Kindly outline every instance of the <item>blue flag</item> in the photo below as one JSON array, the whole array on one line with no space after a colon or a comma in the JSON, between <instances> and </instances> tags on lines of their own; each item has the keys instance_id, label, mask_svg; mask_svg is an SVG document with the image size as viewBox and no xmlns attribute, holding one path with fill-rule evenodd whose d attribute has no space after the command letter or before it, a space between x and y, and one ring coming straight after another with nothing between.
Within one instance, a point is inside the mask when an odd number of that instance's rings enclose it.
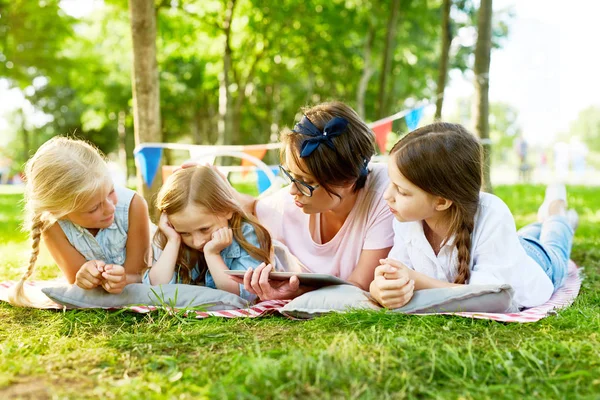
<instances>
[{"instance_id":1,"label":"blue flag","mask_svg":"<svg viewBox=\"0 0 600 400\"><path fill-rule=\"evenodd\" d=\"M259 192L260 193L264 192L266 190L271 186L271 182L268 177L266 173L262 170L257 168L256 172L257 176L257 184ZM276 177L279 173L279 166L275 166L270 168Z\"/></svg>"},{"instance_id":2,"label":"blue flag","mask_svg":"<svg viewBox=\"0 0 600 400\"><path fill-rule=\"evenodd\" d=\"M134 154L135 158L137 161L144 181L148 187L151 187L158 169L163 149L158 147L143 147Z\"/></svg>"},{"instance_id":3,"label":"blue flag","mask_svg":"<svg viewBox=\"0 0 600 400\"><path fill-rule=\"evenodd\" d=\"M418 126L423 113L423 108L422 106L411 110L407 115L406 113L405 120L409 131L411 131L415 130Z\"/></svg>"}]
</instances>

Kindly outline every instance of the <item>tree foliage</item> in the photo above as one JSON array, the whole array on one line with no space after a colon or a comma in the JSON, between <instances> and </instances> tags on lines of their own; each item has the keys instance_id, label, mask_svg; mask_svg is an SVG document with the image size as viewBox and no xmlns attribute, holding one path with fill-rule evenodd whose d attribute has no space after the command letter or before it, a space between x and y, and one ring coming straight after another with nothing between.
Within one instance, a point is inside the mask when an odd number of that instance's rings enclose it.
<instances>
[{"instance_id":1,"label":"tree foliage","mask_svg":"<svg viewBox=\"0 0 600 400\"><path fill-rule=\"evenodd\" d=\"M592 151L600 152L600 107L596 106L590 106L579 113L578 118L570 125L569 136L578 138L587 144Z\"/></svg>"},{"instance_id":2,"label":"tree foliage","mask_svg":"<svg viewBox=\"0 0 600 400\"><path fill-rule=\"evenodd\" d=\"M336 99L356 106L359 98L366 120L377 120L380 89L385 91L384 115L391 114L420 99L435 98L440 50L440 20L442 0L400 0L393 44L390 48L390 68L384 86L380 87L389 13L395 0L283 0L275 2L256 0L236 0L231 17L227 112L231 122L229 141L233 143L258 143L273 140L282 126L292 124L301 106ZM37 109L49 115L49 122L40 127L30 127L31 152L48 137L58 134L76 134L91 140L107 153L125 145L130 155L133 145L131 76L132 64L128 3L124 0L107 0L103 3L96 2L94 11L80 18L68 16L56 0L32 1L21 0L0 2L0 76L25 91L27 99ZM219 139L224 77L227 8L231 0L164 0L155 2L157 19L157 51L159 75L162 140L214 145ZM452 19L455 29L472 29L476 10L470 0L453 1ZM450 52L449 68L469 69L472 64L472 43L455 42ZM495 28L495 38L505 36L506 32ZM126 133L126 144L119 138L119 130Z\"/></svg>"}]
</instances>

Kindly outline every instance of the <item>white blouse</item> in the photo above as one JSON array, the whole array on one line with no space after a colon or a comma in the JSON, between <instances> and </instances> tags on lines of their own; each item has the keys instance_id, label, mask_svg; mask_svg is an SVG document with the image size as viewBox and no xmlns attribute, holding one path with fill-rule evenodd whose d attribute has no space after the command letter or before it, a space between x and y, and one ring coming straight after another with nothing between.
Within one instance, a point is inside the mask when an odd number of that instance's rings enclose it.
<instances>
[{"instance_id":1,"label":"white blouse","mask_svg":"<svg viewBox=\"0 0 600 400\"><path fill-rule=\"evenodd\" d=\"M542 268L524 250L517 235L514 219L507 205L499 198L491 194L481 192L480 197L479 208L475 218L475 226L472 235L472 245L470 265L471 273L468 284L510 284L515 292L514 300L519 307L532 307L545 303L551 296L554 290L553 284ZM394 219L394 245L388 257L401 262L413 270L442 281L453 282L458 268L457 251L452 238L442 247L436 256L423 231L422 221L402 223Z\"/></svg>"}]
</instances>

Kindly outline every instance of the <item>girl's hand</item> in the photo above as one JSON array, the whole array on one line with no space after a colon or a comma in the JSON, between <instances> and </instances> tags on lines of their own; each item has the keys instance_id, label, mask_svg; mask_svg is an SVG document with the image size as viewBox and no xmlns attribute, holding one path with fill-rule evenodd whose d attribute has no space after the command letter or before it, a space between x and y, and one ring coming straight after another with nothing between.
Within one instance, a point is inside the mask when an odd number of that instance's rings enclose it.
<instances>
[{"instance_id":1,"label":"girl's hand","mask_svg":"<svg viewBox=\"0 0 600 400\"><path fill-rule=\"evenodd\" d=\"M370 286L370 295L380 304L389 309L393 309L401 307L408 303L414 294L414 281L410 279L408 268L399 263L392 260L397 265L383 264L377 267L375 271L375 278ZM396 267L399 265L405 268ZM389 259L381 261L391 261Z\"/></svg>"},{"instance_id":2,"label":"girl's hand","mask_svg":"<svg viewBox=\"0 0 600 400\"><path fill-rule=\"evenodd\" d=\"M109 264L104 267L104 271L102 274L103 281L102 282L102 287L108 292L113 294L117 294L122 292L127 283L127 278L124 267L119 265Z\"/></svg>"},{"instance_id":3,"label":"girl's hand","mask_svg":"<svg viewBox=\"0 0 600 400\"><path fill-rule=\"evenodd\" d=\"M273 300L292 299L304 293L305 290L300 289L300 283L297 276L293 276L287 281L269 281L269 274L273 269L271 264L262 263L254 270L251 268L247 270L243 278L232 276L229 277L240 284L244 284L245 289L249 292L258 296L262 301L267 300Z\"/></svg>"},{"instance_id":4,"label":"girl's hand","mask_svg":"<svg viewBox=\"0 0 600 400\"><path fill-rule=\"evenodd\" d=\"M380 265L388 265L390 268L383 269L384 273L384 277L387 279L397 279L401 276L405 274L410 274L410 269L402 263L393 259L388 258L384 259L379 259Z\"/></svg>"},{"instance_id":5,"label":"girl's hand","mask_svg":"<svg viewBox=\"0 0 600 400\"><path fill-rule=\"evenodd\" d=\"M212 239L205 244L203 251L206 255L213 255L218 254L232 243L233 237L232 229L228 227L224 227L219 229L212 233Z\"/></svg>"},{"instance_id":6,"label":"girl's hand","mask_svg":"<svg viewBox=\"0 0 600 400\"><path fill-rule=\"evenodd\" d=\"M104 272L105 264L102 260L90 260L83 264L80 268L76 275L75 284L80 287L87 290L92 289L100 285L102 281L102 276L100 275Z\"/></svg>"},{"instance_id":7,"label":"girl's hand","mask_svg":"<svg viewBox=\"0 0 600 400\"><path fill-rule=\"evenodd\" d=\"M160 217L159 223L158 227L161 231L166 237L168 241L179 242L181 241L181 237L169 222L167 214L163 212Z\"/></svg>"}]
</instances>

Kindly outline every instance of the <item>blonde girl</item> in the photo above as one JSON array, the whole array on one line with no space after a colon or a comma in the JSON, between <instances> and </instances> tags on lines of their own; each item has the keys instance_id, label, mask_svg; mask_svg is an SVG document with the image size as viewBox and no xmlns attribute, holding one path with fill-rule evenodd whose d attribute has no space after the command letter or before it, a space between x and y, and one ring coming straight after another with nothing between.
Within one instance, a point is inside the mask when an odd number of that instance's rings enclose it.
<instances>
[{"instance_id":1,"label":"blonde girl","mask_svg":"<svg viewBox=\"0 0 600 400\"><path fill-rule=\"evenodd\" d=\"M230 187L215 170L207 166L197 166L179 170L170 176L158 194L157 207L161 214L159 225L154 241L156 247L153 267L144 273L143 282L154 285L172 283L197 284L230 292L251 301L257 297L244 289L243 285L239 285L223 272L229 270L244 270L270 264L272 245L270 234L253 217L245 213L233 197Z\"/></svg>"},{"instance_id":2,"label":"blonde girl","mask_svg":"<svg viewBox=\"0 0 600 400\"><path fill-rule=\"evenodd\" d=\"M25 226L29 229L32 242L32 250L27 271L13 288L10 298L12 304L24 306L34 305L24 292L24 283L34 272L41 239L70 284L74 283L84 289L90 289L100 286L110 293L120 293L127 283L139 282L141 272L146 265L146 257L149 252L149 225L147 205L141 197L131 190L114 186L107 165L98 150L87 142L63 137L56 137L43 144L25 166L26 185L25 192L26 215Z\"/></svg>"},{"instance_id":3,"label":"blonde girl","mask_svg":"<svg viewBox=\"0 0 600 400\"><path fill-rule=\"evenodd\" d=\"M414 290L470 284L510 284L515 292L514 300L519 307L531 307L547 302L554 290L564 284L576 221L576 212L566 209L566 189L557 186L548 188L541 223L530 225L517 232L511 212L503 201L494 195L481 192L482 178L482 149L477 139L460 125L445 123L436 123L415 130L400 140L391 151L388 166L390 181L385 198L394 216L394 246L388 256L375 271L375 279L370 286L370 292L377 301L388 308L397 308L409 302Z\"/></svg>"}]
</instances>

